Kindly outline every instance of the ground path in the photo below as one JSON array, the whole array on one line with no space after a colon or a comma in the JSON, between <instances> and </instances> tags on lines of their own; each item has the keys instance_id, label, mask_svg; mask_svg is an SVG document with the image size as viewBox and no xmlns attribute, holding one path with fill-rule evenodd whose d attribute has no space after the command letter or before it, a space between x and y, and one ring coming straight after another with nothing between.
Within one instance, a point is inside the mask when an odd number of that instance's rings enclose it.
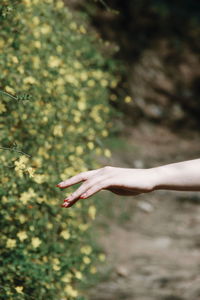
<instances>
[{"instance_id":1,"label":"ground path","mask_svg":"<svg viewBox=\"0 0 200 300\"><path fill-rule=\"evenodd\" d=\"M103 248L107 256L107 261L103 271L109 273L108 277L89 291L89 300L200 300L200 193L190 192L157 191L152 193L135 197L121 197L107 191L101 191L104 196L104 204L109 203L108 209L114 211L114 218L103 214L99 214L96 221L96 229L99 235L99 243ZM187 132L183 135L177 135L168 129L147 124L134 128L126 128L120 138L126 147L113 151L113 156L109 164L113 166L124 167L151 167L178 161L200 157L200 143L199 134Z\"/></svg>"}]
</instances>

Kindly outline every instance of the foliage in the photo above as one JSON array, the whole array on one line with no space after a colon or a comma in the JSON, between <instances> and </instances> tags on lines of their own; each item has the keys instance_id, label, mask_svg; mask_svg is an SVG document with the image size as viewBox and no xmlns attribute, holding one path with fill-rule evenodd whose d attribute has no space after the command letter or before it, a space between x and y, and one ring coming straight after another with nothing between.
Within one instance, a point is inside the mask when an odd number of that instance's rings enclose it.
<instances>
[{"instance_id":1,"label":"foliage","mask_svg":"<svg viewBox=\"0 0 200 300\"><path fill-rule=\"evenodd\" d=\"M110 119L116 112L108 105L109 89L117 86L117 81L112 74L115 69L115 64L112 60L105 58L100 50L102 44L88 26L86 16L71 12L61 1L45 0L25 0L21 1L3 0L0 7L0 88L4 93L0 93L0 127L1 131L0 142L0 184L1 207L0 212L1 240L0 271L0 299L39 299L84 299L77 287L77 282L87 280L87 276L96 272L94 263L99 252L92 245L89 239L91 223L95 217L96 209L95 205L90 203L90 199L77 203L73 208L67 209L59 208L64 196L54 185L78 173L99 167L95 160L95 156L102 155L109 158L112 152L104 146L104 141L113 125ZM99 254L100 259L104 259L103 254ZM70 187L67 191L72 192Z\"/></svg>"},{"instance_id":2,"label":"foliage","mask_svg":"<svg viewBox=\"0 0 200 300\"><path fill-rule=\"evenodd\" d=\"M109 3L109 10L116 10L120 13L114 16L111 12L111 17L105 19L105 14L99 11L100 7L104 12L107 7L97 0L98 1L93 1L93 5L88 1L83 1L82 8L87 7L87 11L93 16L93 24L99 26L101 17L106 25L101 24L98 29L103 32L103 36L109 39L109 33L112 32L111 36L121 46L121 56L132 61L133 59L137 60L139 55L144 51L142 50L149 48L155 42L161 39L165 38L171 41L172 45L180 51L182 50L183 43L187 43L196 53L199 53L200 15L200 2L195 0L179 0L175 1L163 0L142 0L122 1L116 0L104 1L106 4Z\"/></svg>"}]
</instances>

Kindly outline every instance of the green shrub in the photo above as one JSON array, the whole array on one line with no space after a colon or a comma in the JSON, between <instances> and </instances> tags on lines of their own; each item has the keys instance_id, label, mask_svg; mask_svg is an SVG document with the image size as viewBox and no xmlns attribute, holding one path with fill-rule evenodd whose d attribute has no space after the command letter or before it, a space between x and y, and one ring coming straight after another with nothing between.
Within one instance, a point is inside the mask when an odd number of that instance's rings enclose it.
<instances>
[{"instance_id":1,"label":"green shrub","mask_svg":"<svg viewBox=\"0 0 200 300\"><path fill-rule=\"evenodd\" d=\"M86 280L88 275L96 273L95 266L98 252L90 245L89 235L91 224L95 216L95 204L89 199L80 201L71 209L64 209L60 207L65 195L55 187L57 183L80 172L100 167L94 158L100 155L110 158L111 152L105 147L103 142L112 126L111 117L116 113L109 106L109 89L117 86L117 80L112 76L115 66L111 60L106 58L99 49L103 43L98 41L96 34L91 32L85 15L72 13L68 7L63 7L63 2L50 0L25 0L21 1L3 0L0 6L0 89L5 92L0 94L0 181L1 185L0 192L1 199L0 216L1 235L0 244L0 299L49 299L84 299L77 287L78 282ZM71 192L74 188L70 187L66 192Z\"/></svg>"}]
</instances>

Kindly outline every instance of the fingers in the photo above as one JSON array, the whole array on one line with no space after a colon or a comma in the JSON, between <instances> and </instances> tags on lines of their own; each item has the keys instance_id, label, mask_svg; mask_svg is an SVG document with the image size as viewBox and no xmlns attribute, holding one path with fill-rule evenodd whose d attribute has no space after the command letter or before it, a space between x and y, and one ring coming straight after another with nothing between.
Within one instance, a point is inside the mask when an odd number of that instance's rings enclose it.
<instances>
[{"instance_id":1,"label":"fingers","mask_svg":"<svg viewBox=\"0 0 200 300\"><path fill-rule=\"evenodd\" d=\"M79 174L72 177L62 182L61 182L55 186L62 188L65 188L78 183L82 181L86 180L91 176L95 174L100 170L98 169L96 170L92 170L84 172L79 173Z\"/></svg>"},{"instance_id":2,"label":"fingers","mask_svg":"<svg viewBox=\"0 0 200 300\"><path fill-rule=\"evenodd\" d=\"M64 202L65 200L70 201L73 201L74 199L79 197L84 193L90 188L93 186L96 186L101 185L99 184L105 180L105 176L103 175L99 175L92 178L91 178L86 181L73 193L68 197L65 199L64 198Z\"/></svg>"},{"instance_id":3,"label":"fingers","mask_svg":"<svg viewBox=\"0 0 200 300\"><path fill-rule=\"evenodd\" d=\"M109 185L109 181L103 176L96 178L93 180L88 181L90 182L86 182L79 187L79 189L69 197L63 200L66 202L61 206L66 207L70 207L76 203L79 199L84 199L89 197L93 195L104 188L105 187Z\"/></svg>"}]
</instances>

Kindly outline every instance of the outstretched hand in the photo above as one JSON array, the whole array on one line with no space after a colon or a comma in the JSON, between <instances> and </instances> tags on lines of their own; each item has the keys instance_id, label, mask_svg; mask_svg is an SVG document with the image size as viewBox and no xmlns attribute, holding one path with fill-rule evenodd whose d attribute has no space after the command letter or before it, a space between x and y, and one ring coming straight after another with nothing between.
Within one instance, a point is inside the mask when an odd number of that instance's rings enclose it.
<instances>
[{"instance_id":1,"label":"outstretched hand","mask_svg":"<svg viewBox=\"0 0 200 300\"><path fill-rule=\"evenodd\" d=\"M136 195L143 193L149 192L153 190L153 186L150 179L152 178L151 174L151 169L140 169L122 168L107 166L105 167L80 173L56 185L58 187L63 189L78 183L84 181L82 185L74 192L70 196L66 198L61 206L64 207L70 207L75 204L78 200L87 198L93 195L101 190L108 190L116 194L121 195L129 196Z\"/></svg>"}]
</instances>

